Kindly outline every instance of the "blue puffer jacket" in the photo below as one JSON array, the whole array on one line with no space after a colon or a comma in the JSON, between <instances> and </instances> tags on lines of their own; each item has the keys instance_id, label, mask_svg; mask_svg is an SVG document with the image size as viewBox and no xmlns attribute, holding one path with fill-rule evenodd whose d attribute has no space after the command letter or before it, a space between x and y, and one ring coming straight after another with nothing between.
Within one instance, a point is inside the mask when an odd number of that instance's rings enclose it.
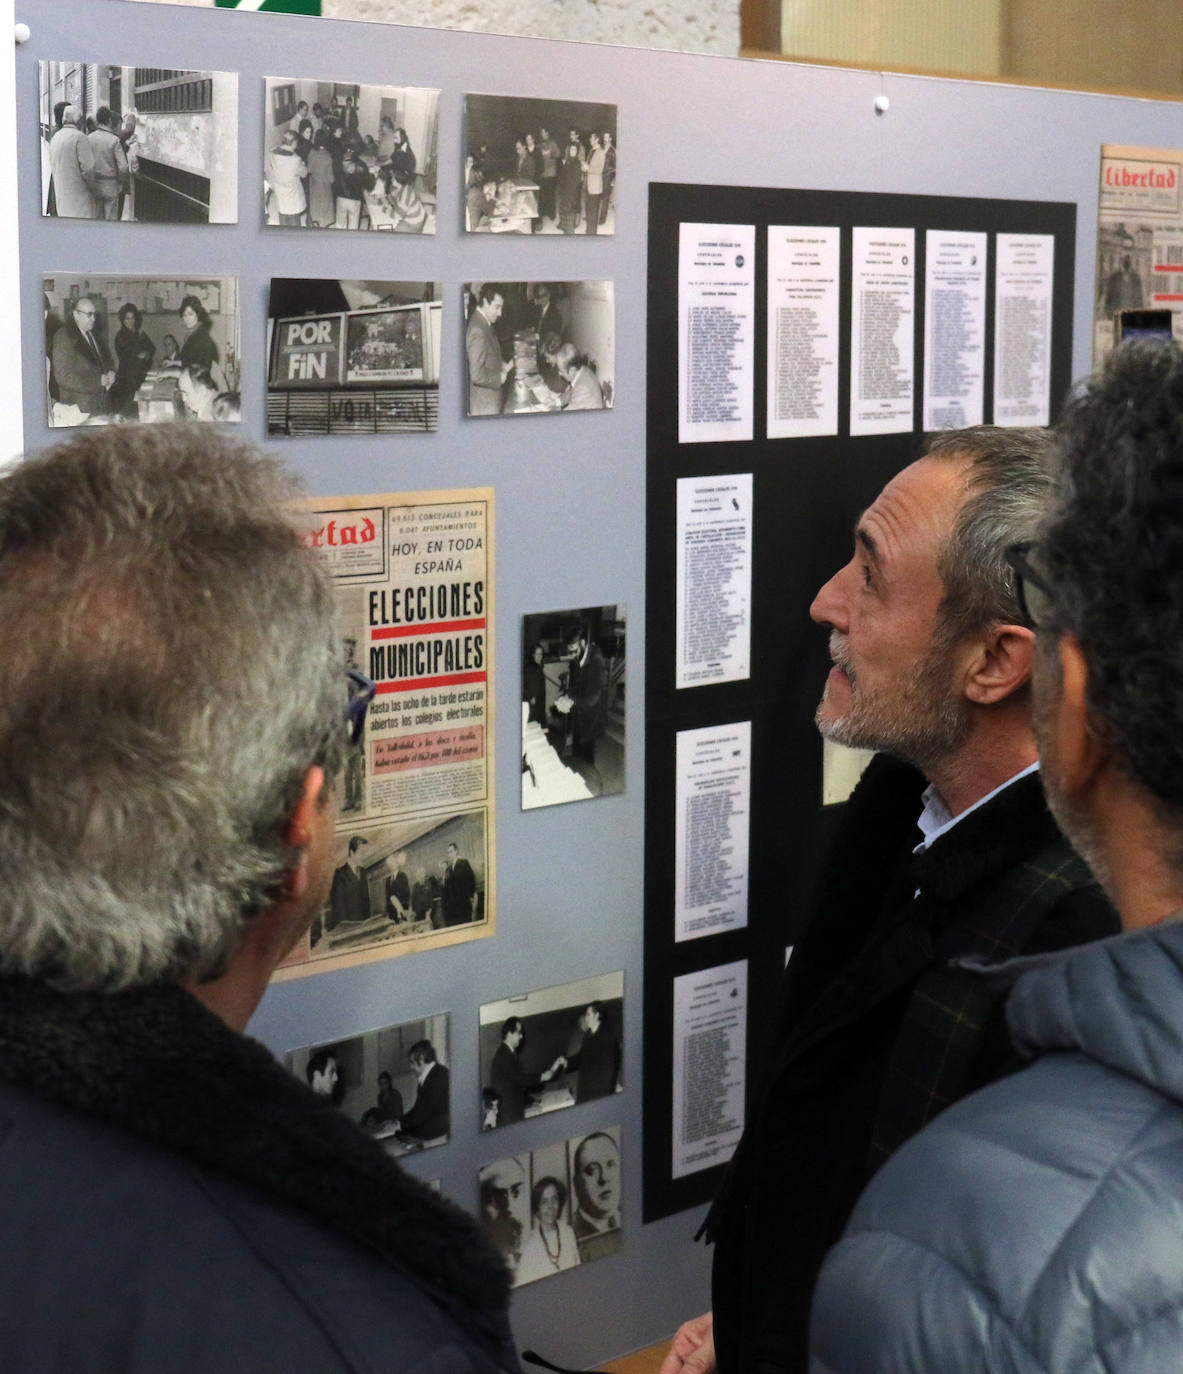
<instances>
[{"instance_id":1,"label":"blue puffer jacket","mask_svg":"<svg viewBox=\"0 0 1183 1374\"><path fill-rule=\"evenodd\" d=\"M1033 1066L968 1098L940 1116L887 1163L863 1195L843 1239L829 1255L814 1298L811 1369L816 1374L958 1374L973 1371L1037 1374L1162 1374L1183 1370L1183 923L1176 921L1058 954L1014 962L1023 971L1007 1006L1012 1037L1024 1056L1041 1056Z\"/></svg>"}]
</instances>

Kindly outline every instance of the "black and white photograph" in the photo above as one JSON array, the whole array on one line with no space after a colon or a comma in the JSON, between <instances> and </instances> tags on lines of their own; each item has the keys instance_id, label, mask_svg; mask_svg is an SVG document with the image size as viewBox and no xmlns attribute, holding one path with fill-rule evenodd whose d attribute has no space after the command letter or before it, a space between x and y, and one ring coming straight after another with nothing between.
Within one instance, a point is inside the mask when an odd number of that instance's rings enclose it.
<instances>
[{"instance_id":1,"label":"black and white photograph","mask_svg":"<svg viewBox=\"0 0 1183 1374\"><path fill-rule=\"evenodd\" d=\"M333 279L273 278L269 287L267 433L285 436L428 433L437 430L440 363L441 288L439 283Z\"/></svg>"},{"instance_id":2,"label":"black and white photograph","mask_svg":"<svg viewBox=\"0 0 1183 1374\"><path fill-rule=\"evenodd\" d=\"M181 419L233 423L241 419L239 290L237 277L124 277L57 275L43 279L48 425L55 427L132 422L163 422Z\"/></svg>"},{"instance_id":3,"label":"black and white photograph","mask_svg":"<svg viewBox=\"0 0 1183 1374\"><path fill-rule=\"evenodd\" d=\"M483 1132L622 1091L623 1003L624 972L618 971L516 995L480 1006L479 1057L481 1089L480 1122Z\"/></svg>"},{"instance_id":4,"label":"black and white photograph","mask_svg":"<svg viewBox=\"0 0 1183 1374\"><path fill-rule=\"evenodd\" d=\"M484 1231L510 1265L515 1287L618 1253L622 1245L620 1127L611 1126L486 1165L479 1173L479 1214Z\"/></svg>"},{"instance_id":5,"label":"black and white photograph","mask_svg":"<svg viewBox=\"0 0 1183 1374\"><path fill-rule=\"evenodd\" d=\"M328 1097L336 1107L382 1143L391 1154L403 1154L446 1143L450 1132L449 1015L439 1015L383 1027L357 1036L289 1051L285 1058L287 1069L316 1093Z\"/></svg>"},{"instance_id":6,"label":"black and white photograph","mask_svg":"<svg viewBox=\"0 0 1183 1374\"><path fill-rule=\"evenodd\" d=\"M616 233L617 111L616 104L476 94L465 95L465 214L467 231L485 233L612 235Z\"/></svg>"},{"instance_id":7,"label":"black and white photograph","mask_svg":"<svg viewBox=\"0 0 1183 1374\"><path fill-rule=\"evenodd\" d=\"M145 223L237 223L238 76L230 72L151 68L62 61L43 61L39 64L39 113L42 178L42 211L45 216Z\"/></svg>"},{"instance_id":8,"label":"black and white photograph","mask_svg":"<svg viewBox=\"0 0 1183 1374\"><path fill-rule=\"evenodd\" d=\"M317 959L398 944L415 943L438 932L482 923L485 919L486 860L485 812L479 810L446 817L428 817L391 825L352 828L346 824L338 828L334 868L328 904L311 926L308 947L298 946L288 957L289 962Z\"/></svg>"},{"instance_id":9,"label":"black and white photograph","mask_svg":"<svg viewBox=\"0 0 1183 1374\"><path fill-rule=\"evenodd\" d=\"M438 90L307 79L266 77L263 173L263 224L283 228L372 230L403 234L436 233Z\"/></svg>"},{"instance_id":10,"label":"black and white photograph","mask_svg":"<svg viewBox=\"0 0 1183 1374\"><path fill-rule=\"evenodd\" d=\"M626 607L616 604L530 614L523 617L521 714L522 720L522 810L622 793L625 788Z\"/></svg>"},{"instance_id":11,"label":"black and white photograph","mask_svg":"<svg viewBox=\"0 0 1183 1374\"><path fill-rule=\"evenodd\" d=\"M615 400L614 369L615 337L614 284L610 281L468 282L464 289L468 416L547 414L610 409Z\"/></svg>"}]
</instances>

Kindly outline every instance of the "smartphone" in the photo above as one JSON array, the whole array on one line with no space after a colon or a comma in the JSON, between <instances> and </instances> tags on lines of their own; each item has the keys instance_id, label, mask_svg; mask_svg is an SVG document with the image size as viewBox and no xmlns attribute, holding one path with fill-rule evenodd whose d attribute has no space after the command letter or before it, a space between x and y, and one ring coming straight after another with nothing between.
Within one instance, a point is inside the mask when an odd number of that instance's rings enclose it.
<instances>
[{"instance_id":1,"label":"smartphone","mask_svg":"<svg viewBox=\"0 0 1183 1374\"><path fill-rule=\"evenodd\" d=\"M1169 309L1127 309L1116 311L1115 342L1119 344L1125 340L1146 339L1171 340L1173 336L1172 321L1173 312Z\"/></svg>"}]
</instances>

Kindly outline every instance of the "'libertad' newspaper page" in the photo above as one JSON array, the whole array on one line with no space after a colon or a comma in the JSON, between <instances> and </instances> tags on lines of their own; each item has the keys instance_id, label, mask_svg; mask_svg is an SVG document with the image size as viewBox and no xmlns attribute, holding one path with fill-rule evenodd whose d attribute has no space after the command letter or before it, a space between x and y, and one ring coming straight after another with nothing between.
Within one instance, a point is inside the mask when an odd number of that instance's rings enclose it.
<instances>
[{"instance_id":1,"label":"'libertad' newspaper page","mask_svg":"<svg viewBox=\"0 0 1183 1374\"><path fill-rule=\"evenodd\" d=\"M1172 332L1176 339L1183 338L1183 150L1168 150L1104 144L1101 151L1096 294L1093 365L1099 364L1115 344L1115 315L1125 309L1169 309L1172 313Z\"/></svg>"},{"instance_id":2,"label":"'libertad' newspaper page","mask_svg":"<svg viewBox=\"0 0 1183 1374\"><path fill-rule=\"evenodd\" d=\"M494 835L492 729L492 489L320 499L309 504L307 540L326 560L335 582L346 664L376 684L362 736L348 751L342 782L335 865L328 905L276 976L287 977L491 935L494 927Z\"/></svg>"}]
</instances>

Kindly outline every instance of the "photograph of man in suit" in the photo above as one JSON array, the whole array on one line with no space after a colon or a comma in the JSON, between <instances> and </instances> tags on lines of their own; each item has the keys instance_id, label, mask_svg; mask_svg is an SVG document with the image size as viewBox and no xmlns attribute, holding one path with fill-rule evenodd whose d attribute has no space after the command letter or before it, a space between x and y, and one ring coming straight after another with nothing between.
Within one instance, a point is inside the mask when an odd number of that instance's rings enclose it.
<instances>
[{"instance_id":1,"label":"photograph of man in suit","mask_svg":"<svg viewBox=\"0 0 1183 1374\"><path fill-rule=\"evenodd\" d=\"M468 369L469 393L468 414L473 415L499 414L502 409L502 390L513 363L504 360L499 339L494 328L504 309L504 289L500 283L486 282L479 288L477 304L469 319L466 331L466 349Z\"/></svg>"},{"instance_id":2,"label":"photograph of man in suit","mask_svg":"<svg viewBox=\"0 0 1183 1374\"><path fill-rule=\"evenodd\" d=\"M116 372L105 339L96 328L97 308L92 298L80 297L74 302L70 320L55 332L51 350L52 372L58 388L60 407L55 407L54 425L76 424L92 415L107 415L110 410L109 392L115 380ZM62 414L64 407L76 407L73 413Z\"/></svg>"},{"instance_id":3,"label":"photograph of man in suit","mask_svg":"<svg viewBox=\"0 0 1183 1374\"><path fill-rule=\"evenodd\" d=\"M402 1117L400 1134L424 1140L430 1140L448 1136L450 1129L450 1077L448 1068L437 1060L436 1051L429 1040L421 1040L412 1045L408 1053L408 1060L418 1080L415 1101Z\"/></svg>"},{"instance_id":4,"label":"photograph of man in suit","mask_svg":"<svg viewBox=\"0 0 1183 1374\"><path fill-rule=\"evenodd\" d=\"M368 919L371 913L368 883L361 869L360 848L369 842L363 837L355 835L349 841L346 861L334 871L330 893L329 909L325 916L324 927L327 932L346 921L358 921Z\"/></svg>"},{"instance_id":5,"label":"photograph of man in suit","mask_svg":"<svg viewBox=\"0 0 1183 1374\"><path fill-rule=\"evenodd\" d=\"M571 740L571 751L575 757L593 766L595 762L596 743L607 729L609 686L603 655L599 647L590 641L589 629L585 622L576 622L566 631L565 640L569 664L566 691L556 700L555 709L567 717Z\"/></svg>"},{"instance_id":6,"label":"photograph of man in suit","mask_svg":"<svg viewBox=\"0 0 1183 1374\"><path fill-rule=\"evenodd\" d=\"M454 841L447 846L441 902L444 927L470 923L475 919L477 886L474 872L470 863L459 855L458 845Z\"/></svg>"}]
</instances>

